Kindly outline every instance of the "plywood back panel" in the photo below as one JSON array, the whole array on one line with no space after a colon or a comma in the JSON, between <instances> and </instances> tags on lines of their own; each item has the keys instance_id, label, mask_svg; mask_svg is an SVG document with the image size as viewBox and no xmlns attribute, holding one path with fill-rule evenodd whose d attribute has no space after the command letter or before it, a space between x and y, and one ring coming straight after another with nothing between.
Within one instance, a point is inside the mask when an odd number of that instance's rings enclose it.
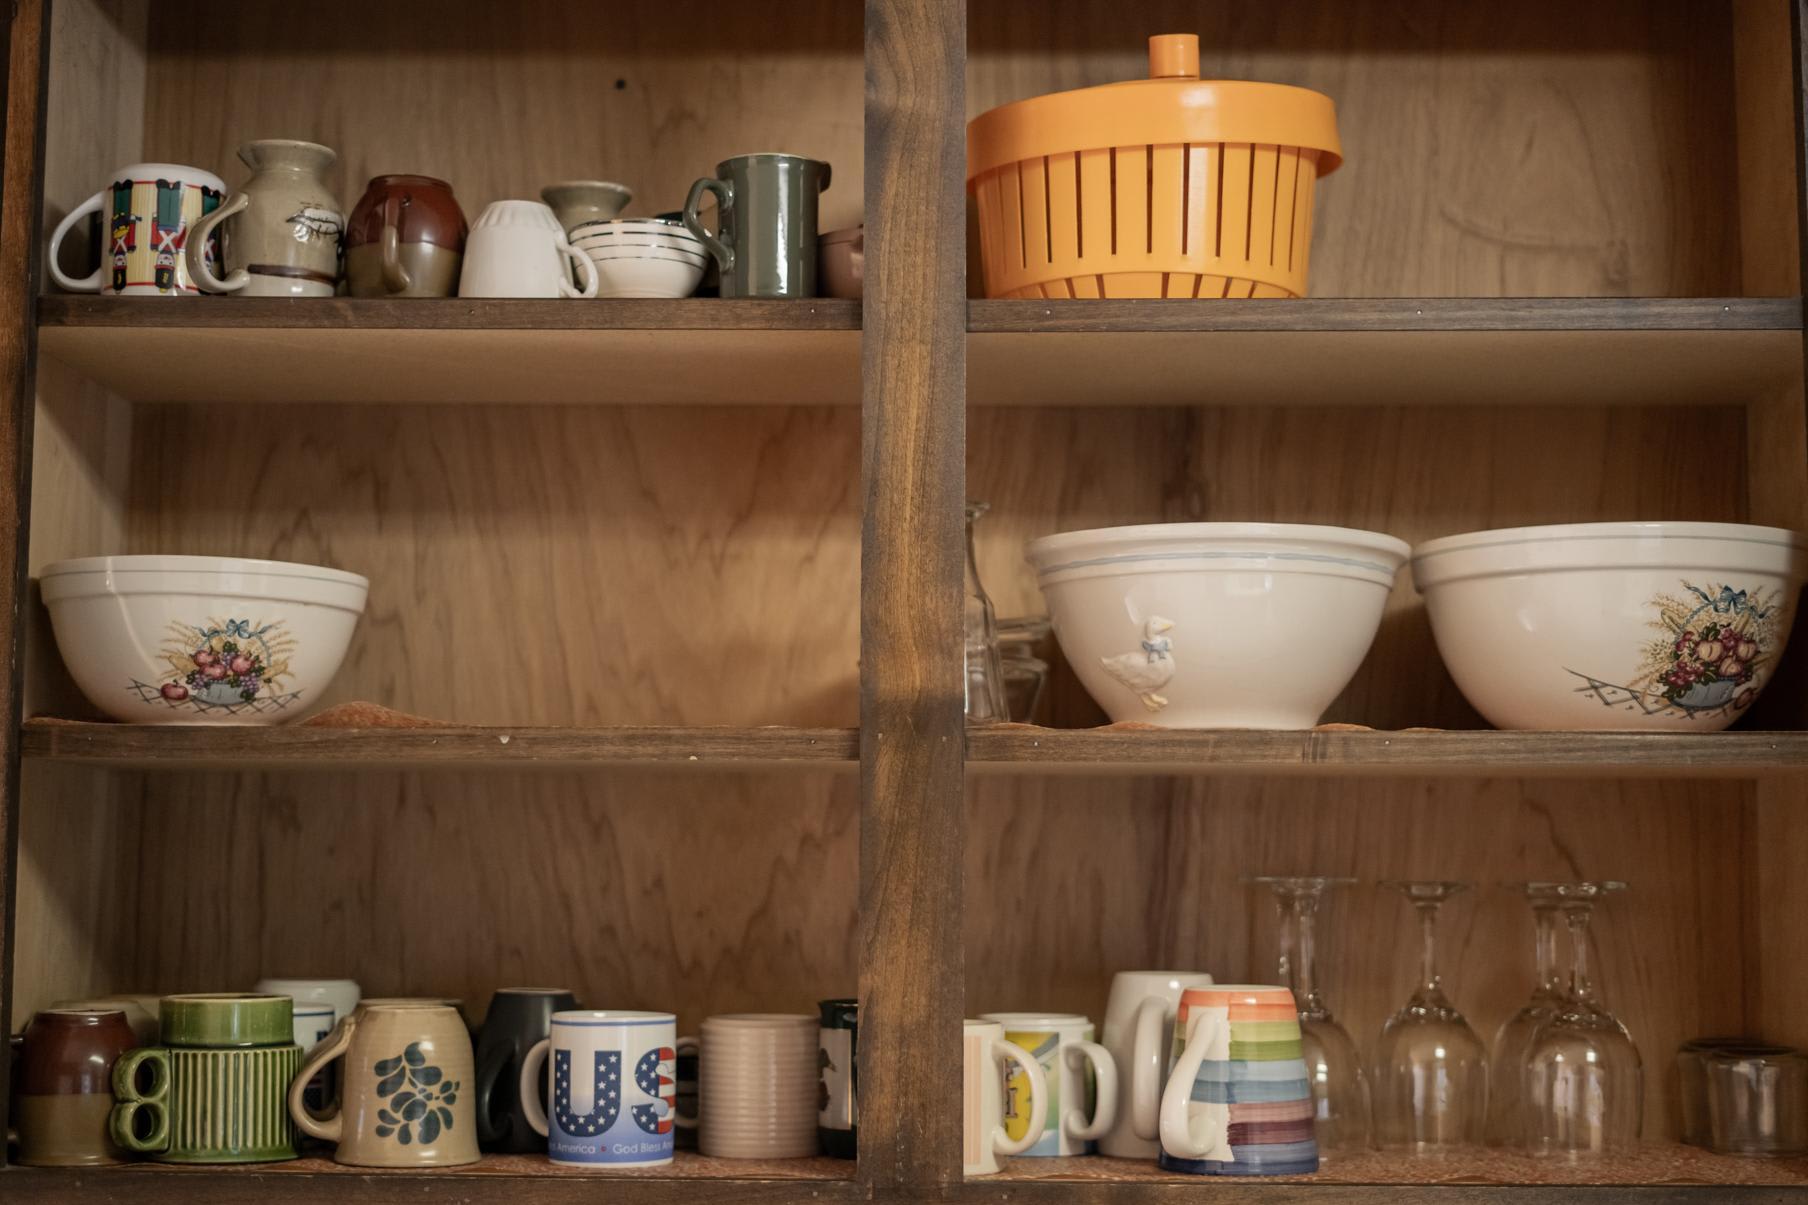
<instances>
[{"instance_id":1,"label":"plywood back panel","mask_svg":"<svg viewBox=\"0 0 1808 1205\"><path fill-rule=\"evenodd\" d=\"M1598 975L1606 1003L1629 1025L1646 1062L1646 1135L1675 1134L1669 1057L1687 1037L1740 1029L1751 977L1741 958L1742 900L1727 876L1741 858L1752 788L1742 783L1509 781L1488 782L1249 779L1141 780L1026 778L970 782L966 937L968 1010L1075 1010L1101 1019L1111 974L1120 969L1198 967L1226 982L1275 982L1278 945L1272 899L1241 880L1255 874L1332 874L1363 880L1333 897L1321 928L1320 978L1327 1002L1370 1060L1382 1022L1413 990L1419 956L1413 915L1398 895L1372 885L1390 877L1450 878L1474 882L1478 889L1447 904L1440 926L1441 966L1448 992L1486 1042L1532 992L1532 929L1524 898L1496 884L1530 878L1616 877L1631 886L1596 912Z\"/></svg>"},{"instance_id":2,"label":"plywood back panel","mask_svg":"<svg viewBox=\"0 0 1808 1205\"><path fill-rule=\"evenodd\" d=\"M827 160L835 173L823 203L823 230L860 221L862 186L862 18L859 4L825 0L772 6L708 0L679 7L459 0L423 7L327 0L304 7L188 0L158 5L152 36L144 141L153 154L217 170L231 185L246 177L235 150L248 139L286 137L323 142L342 156L330 179L348 211L372 174L422 172L451 181L469 219L493 199L538 197L541 186L566 179L606 179L628 184L637 194L630 213L646 215L680 208L691 182L731 155L778 150Z\"/></svg>"},{"instance_id":3,"label":"plywood back panel","mask_svg":"<svg viewBox=\"0 0 1808 1205\"><path fill-rule=\"evenodd\" d=\"M477 1017L497 986L570 986L589 1007L672 1009L690 1030L707 1014L734 1011L810 1011L817 999L853 993L856 971L858 785L851 774L752 775L624 770L601 774L184 774L147 777L137 909L125 922L138 979L155 991L243 989L261 976L356 977L367 995L442 995L460 998Z\"/></svg>"},{"instance_id":4,"label":"plywood back panel","mask_svg":"<svg viewBox=\"0 0 1808 1205\"><path fill-rule=\"evenodd\" d=\"M1198 32L1203 76L1302 85L1328 93L1336 101L1347 164L1320 189L1309 288L1317 296L1723 295L1740 292L1740 204L1729 10L1680 0L1608 0L1580 5L1557 0L1501 5L1395 0L1275 4L1204 4L1186 0L1153 0L1129 10L1113 0L1061 0L1028 8L1014 0L973 0L967 94L970 114L1044 92L1147 77L1146 37L1163 32ZM1751 277L1751 291L1789 292L1781 278Z\"/></svg>"},{"instance_id":5,"label":"plywood back panel","mask_svg":"<svg viewBox=\"0 0 1808 1205\"><path fill-rule=\"evenodd\" d=\"M279 410L198 405L140 407L131 524L133 551L260 556L339 566L372 578L370 604L328 700L363 699L461 722L519 724L782 724L852 726L857 720L858 414L853 408L427 407L299 406Z\"/></svg>"}]
</instances>

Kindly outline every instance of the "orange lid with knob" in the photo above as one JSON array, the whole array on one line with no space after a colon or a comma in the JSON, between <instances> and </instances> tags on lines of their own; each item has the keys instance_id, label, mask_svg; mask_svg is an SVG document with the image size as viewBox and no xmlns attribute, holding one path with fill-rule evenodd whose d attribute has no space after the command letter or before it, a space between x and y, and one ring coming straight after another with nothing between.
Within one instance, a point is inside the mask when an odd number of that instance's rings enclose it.
<instances>
[{"instance_id":1,"label":"orange lid with knob","mask_svg":"<svg viewBox=\"0 0 1808 1205\"><path fill-rule=\"evenodd\" d=\"M1149 78L1049 94L997 107L970 121L968 129L968 183L995 168L1025 159L1126 145L1237 143L1269 144L1318 150L1318 175L1331 173L1343 162L1334 105L1329 96L1305 88L1269 83L1199 79L1198 35L1168 34L1149 38Z\"/></svg>"}]
</instances>

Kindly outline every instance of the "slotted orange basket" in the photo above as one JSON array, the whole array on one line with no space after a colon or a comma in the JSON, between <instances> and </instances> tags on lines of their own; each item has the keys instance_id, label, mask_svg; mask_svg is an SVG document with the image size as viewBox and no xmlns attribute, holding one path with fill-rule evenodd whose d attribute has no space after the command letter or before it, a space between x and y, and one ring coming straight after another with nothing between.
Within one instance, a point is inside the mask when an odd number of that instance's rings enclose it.
<instances>
[{"instance_id":1,"label":"slotted orange basket","mask_svg":"<svg viewBox=\"0 0 1808 1205\"><path fill-rule=\"evenodd\" d=\"M992 109L968 124L968 185L976 200L986 295L995 298L1297 297L1305 295L1316 181L1342 164L1333 101L1320 93L1288 85L1198 79L1198 37L1170 34L1149 39L1150 78L1040 96Z\"/></svg>"}]
</instances>

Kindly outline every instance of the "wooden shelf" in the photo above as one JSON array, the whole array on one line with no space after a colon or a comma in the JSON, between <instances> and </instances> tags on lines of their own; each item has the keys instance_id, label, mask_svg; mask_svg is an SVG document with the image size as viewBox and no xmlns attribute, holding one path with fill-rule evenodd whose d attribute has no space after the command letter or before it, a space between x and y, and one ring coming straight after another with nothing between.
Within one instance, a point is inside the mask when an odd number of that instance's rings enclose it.
<instances>
[{"instance_id":1,"label":"wooden shelf","mask_svg":"<svg viewBox=\"0 0 1808 1205\"><path fill-rule=\"evenodd\" d=\"M1425 404L1601 405L1743 403L1791 386L1801 374L1801 299L1324 299L1284 301L1102 300L969 302L968 401L980 405L1140 405Z\"/></svg>"},{"instance_id":2,"label":"wooden shelf","mask_svg":"<svg viewBox=\"0 0 1808 1205\"><path fill-rule=\"evenodd\" d=\"M0 1198L38 1202L116 1202L127 1205L158 1201L196 1205L264 1200L290 1202L344 1202L517 1201L546 1205L599 1200L659 1203L853 1200L861 1196L853 1161L824 1158L761 1161L720 1159L680 1150L670 1168L635 1172L605 1172L559 1166L540 1156L486 1155L478 1164L446 1169L396 1170L345 1167L319 1155L277 1164L183 1167L145 1162L93 1169L55 1169L12 1167L0 1171Z\"/></svg>"},{"instance_id":3,"label":"wooden shelf","mask_svg":"<svg viewBox=\"0 0 1808 1205\"><path fill-rule=\"evenodd\" d=\"M52 295L38 299L39 348L44 356L64 362L131 401L338 402L401 404L427 402L856 404L860 397L860 303L848 301L418 299L414 300L182 298L168 301Z\"/></svg>"},{"instance_id":4,"label":"wooden shelf","mask_svg":"<svg viewBox=\"0 0 1808 1205\"><path fill-rule=\"evenodd\" d=\"M1000 1176L966 1183L966 1198L985 1201L1058 1200L1171 1201L1180 1199L1221 1201L1280 1200L1342 1205L1358 1202L1392 1205L1402 1199L1402 1188L1417 1189L1410 1196L1477 1202L1569 1202L1617 1199L1718 1202L1731 1199L1808 1200L1808 1160L1725 1157L1673 1143L1654 1143L1624 1156L1574 1163L1492 1150L1464 1160L1422 1160L1371 1152L1328 1165L1316 1175L1255 1179L1187 1176L1166 1172L1151 1161L1090 1157L1008 1160ZM1285 1185L1311 1185L1308 1193Z\"/></svg>"},{"instance_id":5,"label":"wooden shelf","mask_svg":"<svg viewBox=\"0 0 1808 1205\"><path fill-rule=\"evenodd\" d=\"M858 733L851 729L691 727L423 727L395 728L124 725L33 719L24 724L20 750L25 758L107 764L123 768L193 769L198 767L319 769L468 767L476 765L516 768L633 764L753 769L810 765L851 767L858 755Z\"/></svg>"},{"instance_id":6,"label":"wooden shelf","mask_svg":"<svg viewBox=\"0 0 1808 1205\"><path fill-rule=\"evenodd\" d=\"M1748 778L1808 771L1808 732L1752 732L1661 734L1558 732L1316 730L1303 732L1102 728L1078 730L1002 725L968 730L967 764L971 773L1088 773L1118 775L1294 775L1396 777L1644 777ZM351 727L161 726L79 722L38 718L24 723L21 745L24 758L142 768L271 768L302 769L474 767L520 768L634 764L740 768L851 767L858 756L858 730L772 727Z\"/></svg>"},{"instance_id":7,"label":"wooden shelf","mask_svg":"<svg viewBox=\"0 0 1808 1205\"><path fill-rule=\"evenodd\" d=\"M1103 728L1070 731L1013 724L969 730L967 764L970 772L1157 774L1328 775L1471 777L1754 777L1808 770L1808 732L1747 732L1663 734L1564 732L1314 730L1303 732Z\"/></svg>"}]
</instances>

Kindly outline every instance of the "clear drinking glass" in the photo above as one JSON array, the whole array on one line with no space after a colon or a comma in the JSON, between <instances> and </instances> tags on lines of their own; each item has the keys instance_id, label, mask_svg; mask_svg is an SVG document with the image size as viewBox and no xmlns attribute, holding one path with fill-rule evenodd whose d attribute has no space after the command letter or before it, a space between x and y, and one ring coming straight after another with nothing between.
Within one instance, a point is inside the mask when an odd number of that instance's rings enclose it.
<instances>
[{"instance_id":1,"label":"clear drinking glass","mask_svg":"<svg viewBox=\"0 0 1808 1205\"><path fill-rule=\"evenodd\" d=\"M1531 906L1534 926L1535 985L1530 1000L1502 1024L1496 1035L1491 1063L1487 1139L1490 1145L1517 1145L1522 1142L1523 1086L1521 1070L1538 1028L1562 1006L1567 986L1559 954L1559 907L1562 901L1561 884L1552 882L1528 882L1508 885L1522 890Z\"/></svg>"},{"instance_id":2,"label":"clear drinking glass","mask_svg":"<svg viewBox=\"0 0 1808 1205\"><path fill-rule=\"evenodd\" d=\"M1440 881L1406 881L1381 884L1402 892L1417 914L1421 940L1421 975L1411 999L1383 1025L1372 1079L1376 1144L1383 1149L1424 1156L1452 1155L1482 1143L1487 1111L1488 1071L1486 1051L1478 1036L1443 992L1436 956L1436 920L1439 907L1468 884Z\"/></svg>"},{"instance_id":3,"label":"clear drinking glass","mask_svg":"<svg viewBox=\"0 0 1808 1205\"><path fill-rule=\"evenodd\" d=\"M1762 1052L1714 1052L1705 1060L1710 1146L1717 1152L1746 1155L1796 1155L1808 1150L1808 1055L1785 1046Z\"/></svg>"},{"instance_id":4,"label":"clear drinking glass","mask_svg":"<svg viewBox=\"0 0 1808 1205\"><path fill-rule=\"evenodd\" d=\"M1246 881L1269 887L1275 897L1280 917L1280 982L1291 988L1299 1010L1303 1055L1316 1106L1314 1130L1321 1162L1366 1150L1369 1144L1370 1116L1368 1085L1357 1050L1347 1031L1333 1018L1318 989L1316 976L1317 920L1323 898L1331 888L1353 884L1355 879L1317 876L1259 876Z\"/></svg>"},{"instance_id":5,"label":"clear drinking glass","mask_svg":"<svg viewBox=\"0 0 1808 1205\"><path fill-rule=\"evenodd\" d=\"M1046 617L1014 617L998 619L996 625L1000 659L1010 719L1016 722L1032 722L1049 673L1049 663L1037 655L1042 642L1051 633L1051 621Z\"/></svg>"},{"instance_id":6,"label":"clear drinking glass","mask_svg":"<svg viewBox=\"0 0 1808 1205\"><path fill-rule=\"evenodd\" d=\"M969 501L966 506L965 626L966 716L967 723L991 723L1009 720L1009 712L999 654L997 627L993 605L978 576L974 537L974 522L990 508L985 503Z\"/></svg>"},{"instance_id":7,"label":"clear drinking glass","mask_svg":"<svg viewBox=\"0 0 1808 1205\"><path fill-rule=\"evenodd\" d=\"M1563 1005L1540 1025L1525 1056L1522 1073L1522 1130L1526 1147L1538 1155L1581 1157L1623 1150L1637 1144L1642 1119L1643 1077L1640 1055L1623 1024L1608 1011L1592 978L1589 933L1593 909L1601 898L1626 886L1616 882L1562 883L1560 909L1570 937L1571 974Z\"/></svg>"},{"instance_id":8,"label":"clear drinking glass","mask_svg":"<svg viewBox=\"0 0 1808 1205\"><path fill-rule=\"evenodd\" d=\"M1792 1049L1759 1039L1739 1036L1693 1038L1681 1045L1675 1058L1678 1084L1678 1097L1682 1142L1706 1148L1711 1145L1708 1098L1707 1060L1718 1054L1753 1055L1773 1055L1793 1053Z\"/></svg>"}]
</instances>

